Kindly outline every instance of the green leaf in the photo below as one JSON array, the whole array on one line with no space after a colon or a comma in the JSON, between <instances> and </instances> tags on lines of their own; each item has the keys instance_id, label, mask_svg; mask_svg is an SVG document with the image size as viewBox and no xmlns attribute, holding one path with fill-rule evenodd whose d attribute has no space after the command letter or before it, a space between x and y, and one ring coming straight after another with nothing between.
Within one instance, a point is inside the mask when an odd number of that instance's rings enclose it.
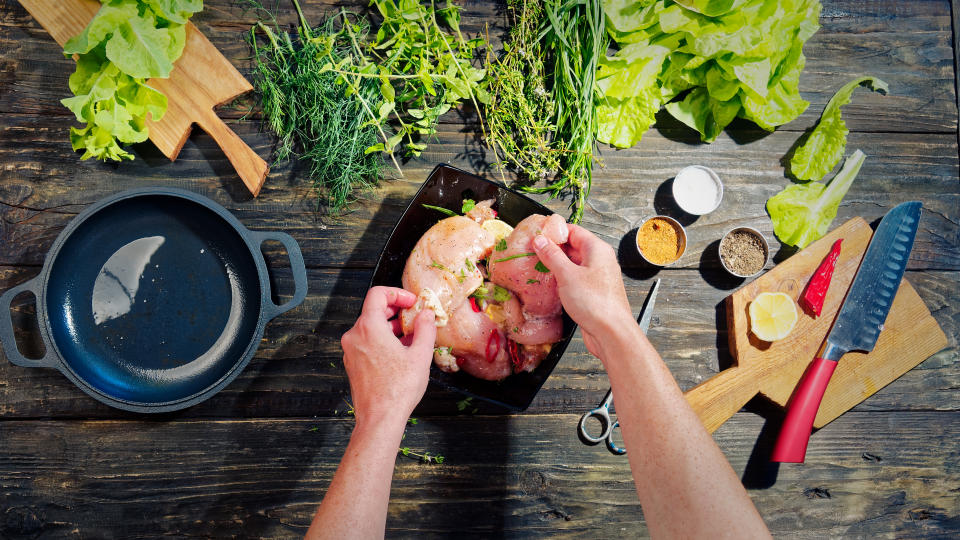
<instances>
[{"instance_id":1,"label":"green leaf","mask_svg":"<svg viewBox=\"0 0 960 540\"><path fill-rule=\"evenodd\" d=\"M429 209L441 212L449 216L457 216L458 214L448 209L442 207L425 204L422 204L423 207Z\"/></svg>"},{"instance_id":2,"label":"green leaf","mask_svg":"<svg viewBox=\"0 0 960 540\"><path fill-rule=\"evenodd\" d=\"M497 242L495 246L495 250L498 251L505 251L507 248L507 243L505 238L500 238Z\"/></svg>"},{"instance_id":3,"label":"green leaf","mask_svg":"<svg viewBox=\"0 0 960 540\"><path fill-rule=\"evenodd\" d=\"M699 131L704 142L712 142L735 117L740 108L740 101L736 98L726 102L717 101L711 98L707 89L703 87L699 87L690 92L681 102L673 102L666 105L667 111L674 117L690 127Z\"/></svg>"},{"instance_id":4,"label":"green leaf","mask_svg":"<svg viewBox=\"0 0 960 540\"><path fill-rule=\"evenodd\" d=\"M191 15L202 10L203 6L202 0L139 0L140 2L150 6L156 14L173 23L180 24L185 24Z\"/></svg>"},{"instance_id":5,"label":"green leaf","mask_svg":"<svg viewBox=\"0 0 960 540\"><path fill-rule=\"evenodd\" d=\"M802 248L825 234L836 215L840 203L856 177L865 159L865 155L857 149L845 162L843 167L829 183L811 182L790 185L767 201L766 208L772 220L775 234L783 244Z\"/></svg>"},{"instance_id":6,"label":"green leaf","mask_svg":"<svg viewBox=\"0 0 960 540\"><path fill-rule=\"evenodd\" d=\"M740 2L737 0L674 0L679 4L688 9L710 17L716 17L730 12Z\"/></svg>"},{"instance_id":7,"label":"green leaf","mask_svg":"<svg viewBox=\"0 0 960 540\"><path fill-rule=\"evenodd\" d=\"M112 36L106 43L106 55L121 71L133 77L139 78L168 77L173 68L173 61L170 57L174 28L156 28L153 18L132 17L117 26Z\"/></svg>"},{"instance_id":8,"label":"green leaf","mask_svg":"<svg viewBox=\"0 0 960 540\"><path fill-rule=\"evenodd\" d=\"M538 261L534 268L535 268L535 270L541 273L548 273L551 271L541 262L543 261Z\"/></svg>"},{"instance_id":9,"label":"green leaf","mask_svg":"<svg viewBox=\"0 0 960 540\"><path fill-rule=\"evenodd\" d=\"M475 201L471 199L464 199L462 205L461 213L466 214L476 206Z\"/></svg>"},{"instance_id":10,"label":"green leaf","mask_svg":"<svg viewBox=\"0 0 960 540\"><path fill-rule=\"evenodd\" d=\"M835 93L826 106L816 126L805 143L796 150L790 161L790 173L796 178L802 180L820 180L838 163L844 152L848 130L841 116L841 107L849 102L855 89L861 85L883 94L887 94L888 86L884 81L873 77L861 77L846 84Z\"/></svg>"}]
</instances>

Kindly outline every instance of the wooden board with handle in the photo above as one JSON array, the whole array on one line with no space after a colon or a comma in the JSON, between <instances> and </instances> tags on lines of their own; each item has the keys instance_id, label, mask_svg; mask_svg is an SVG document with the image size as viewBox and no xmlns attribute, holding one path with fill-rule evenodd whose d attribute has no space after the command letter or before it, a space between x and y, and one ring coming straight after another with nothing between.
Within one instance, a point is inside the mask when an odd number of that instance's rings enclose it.
<instances>
[{"instance_id":1,"label":"wooden board with handle","mask_svg":"<svg viewBox=\"0 0 960 540\"><path fill-rule=\"evenodd\" d=\"M246 186L254 196L258 195L268 172L268 164L224 123L212 109L217 106L251 90L252 86L237 70L191 22L186 27L186 42L182 56L176 61L169 79L151 79L146 83L166 95L168 102L167 111L158 122L148 120L149 138L167 158L175 160L190 134L192 125L196 123L217 142ZM100 3L94 0L19 0L22 4L50 35L61 45L84 29L99 9Z\"/></svg>"},{"instance_id":2,"label":"wooden board with handle","mask_svg":"<svg viewBox=\"0 0 960 540\"><path fill-rule=\"evenodd\" d=\"M860 264L873 233L868 222L855 217L731 295L725 301L730 351L737 364L686 392L686 397L709 431L713 432L758 393L785 408L798 381L822 345ZM841 359L827 389L814 424L817 428L822 427L902 375L933 354L947 346L947 338L913 287L903 279L875 348L871 353L850 352ZM796 301L812 275L838 238L843 238L842 249L820 317L815 318L798 306L799 320L793 331L784 339L771 343L759 340L749 332L748 304L761 292L785 292Z\"/></svg>"}]
</instances>

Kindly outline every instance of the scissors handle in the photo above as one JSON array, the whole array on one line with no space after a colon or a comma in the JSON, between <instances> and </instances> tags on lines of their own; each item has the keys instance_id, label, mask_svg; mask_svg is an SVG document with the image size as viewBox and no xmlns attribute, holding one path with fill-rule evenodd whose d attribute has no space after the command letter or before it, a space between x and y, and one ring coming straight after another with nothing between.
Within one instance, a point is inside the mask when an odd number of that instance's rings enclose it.
<instances>
[{"instance_id":1,"label":"scissors handle","mask_svg":"<svg viewBox=\"0 0 960 540\"><path fill-rule=\"evenodd\" d=\"M627 450L616 445L613 440L613 433L616 428L620 426L618 419L613 425L607 434L605 441L607 448L612 454L619 455L625 455L627 452Z\"/></svg>"},{"instance_id":2,"label":"scissors handle","mask_svg":"<svg viewBox=\"0 0 960 540\"><path fill-rule=\"evenodd\" d=\"M597 444L608 438L612 430L611 420L608 409L603 406L591 410L582 415L578 427L578 431L581 438L585 442L589 444ZM594 436L590 434L585 423L592 417L600 421L601 429L599 436Z\"/></svg>"}]
</instances>

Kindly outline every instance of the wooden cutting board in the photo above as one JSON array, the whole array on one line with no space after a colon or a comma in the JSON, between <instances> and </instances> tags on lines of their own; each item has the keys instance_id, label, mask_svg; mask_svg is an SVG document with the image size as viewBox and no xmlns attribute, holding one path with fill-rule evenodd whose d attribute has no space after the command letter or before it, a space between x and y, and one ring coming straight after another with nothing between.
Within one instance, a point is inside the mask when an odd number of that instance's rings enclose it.
<instances>
[{"instance_id":1,"label":"wooden cutting board","mask_svg":"<svg viewBox=\"0 0 960 540\"><path fill-rule=\"evenodd\" d=\"M736 364L685 393L686 397L709 431L713 432L758 393L785 407L802 375L821 347L860 264L873 233L868 223L861 218L853 218L725 299L730 350ZM828 386L814 424L819 429L948 345L946 337L913 287L904 278L875 347L871 353L851 352L842 358ZM820 317L815 318L798 306L799 318L797 325L788 337L772 343L760 341L749 332L748 304L761 292L783 292L797 300L812 275L838 238L843 238L842 249Z\"/></svg>"},{"instance_id":2,"label":"wooden cutting board","mask_svg":"<svg viewBox=\"0 0 960 540\"><path fill-rule=\"evenodd\" d=\"M214 112L215 107L251 90L252 86L198 29L191 23L187 23L186 42L182 56L175 63L169 79L149 79L148 84L168 97L168 109L159 122L148 121L149 138L171 161L175 160L190 134L192 126L195 122L217 142L246 186L254 196L258 195L268 171L267 163L234 133ZM61 46L69 39L82 31L100 8L100 3L94 0L20 0L20 2L43 27ZM64 97L68 97L69 90L65 89Z\"/></svg>"}]
</instances>

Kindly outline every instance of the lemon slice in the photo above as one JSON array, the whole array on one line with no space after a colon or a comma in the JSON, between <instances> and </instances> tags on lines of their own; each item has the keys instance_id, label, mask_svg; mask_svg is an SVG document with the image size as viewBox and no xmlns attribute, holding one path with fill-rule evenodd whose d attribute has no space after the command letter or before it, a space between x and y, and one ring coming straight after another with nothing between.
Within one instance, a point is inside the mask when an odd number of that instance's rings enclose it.
<instances>
[{"instance_id":1,"label":"lemon slice","mask_svg":"<svg viewBox=\"0 0 960 540\"><path fill-rule=\"evenodd\" d=\"M514 229L507 223L497 219L489 219L482 223L481 227L495 236L498 240L501 238L506 238Z\"/></svg>"},{"instance_id":2,"label":"lemon slice","mask_svg":"<svg viewBox=\"0 0 960 540\"><path fill-rule=\"evenodd\" d=\"M785 293L780 292L774 293L766 292L758 295L750 304L748 309L752 333L761 340L772 342L786 337L794 328L798 320L798 313L793 299Z\"/></svg>"}]
</instances>

